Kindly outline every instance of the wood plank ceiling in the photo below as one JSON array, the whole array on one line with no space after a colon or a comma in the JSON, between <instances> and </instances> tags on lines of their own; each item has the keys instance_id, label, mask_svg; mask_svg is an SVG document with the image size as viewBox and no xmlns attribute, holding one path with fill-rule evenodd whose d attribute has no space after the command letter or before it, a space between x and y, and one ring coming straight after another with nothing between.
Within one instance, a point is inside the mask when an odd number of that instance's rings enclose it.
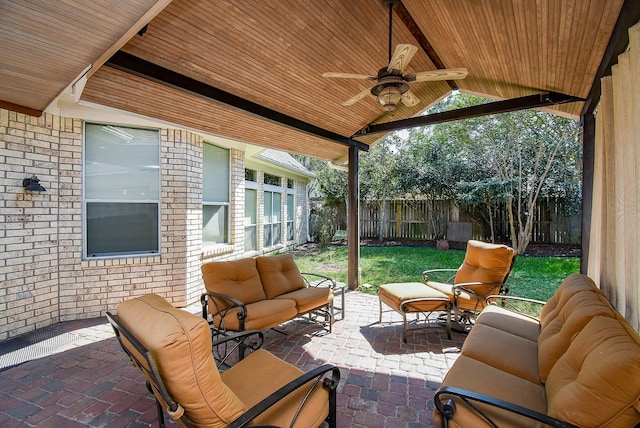
<instances>
[{"instance_id":1,"label":"wood plank ceiling","mask_svg":"<svg viewBox=\"0 0 640 428\"><path fill-rule=\"evenodd\" d=\"M323 159L343 161L348 153L345 145L251 115L203 97L102 64L105 53L114 48L276 112L346 138L372 123L384 123L417 115L452 91L448 82L411 82L411 91L422 101L414 107L402 107L385 114L371 96L347 108L340 104L373 84L360 80L322 78L322 73L332 71L375 75L388 61L388 12L380 0L335 0L320 2L292 0L174 1L159 11L143 35L134 35L117 47L118 34L135 34L140 27L141 9L159 8L158 1L112 1L105 21L105 11L69 9L67 2L49 2L68 12L49 20L36 13L39 38L14 36L15 53L22 43L34 44L44 52L49 45L43 39L46 26L59 30L59 20L72 18L100 25L94 37L87 29L78 33L80 58L69 58L68 35L53 33L55 58L70 70L50 76L51 90L45 91L49 70L42 70L42 77L35 72L57 61L44 61L35 54L24 53L12 59L0 52L0 100L36 109L44 109L46 96L35 99L27 94L32 79L42 80L35 93L59 93L78 74L79 64L97 63L82 95L82 100L148 116L204 132ZM419 46L426 39L446 68L467 67L469 77L455 82L461 91L503 100L549 91L584 98L588 95L624 0L501 0L483 1L457 0L402 0L402 6L419 31L415 36L394 12L393 44L407 43ZM420 49L407 68L408 73L437 69L424 49ZM27 35L29 28L12 23L17 11L6 10L14 14L0 19L0 43L14 30ZM577 118L584 104L577 102L556 107L560 113ZM357 141L373 144L381 134L356 137ZM7 7L7 2L0 2L0 17ZM21 88L8 81L9 77L24 84ZM33 12L38 1L28 2Z\"/></svg>"}]
</instances>

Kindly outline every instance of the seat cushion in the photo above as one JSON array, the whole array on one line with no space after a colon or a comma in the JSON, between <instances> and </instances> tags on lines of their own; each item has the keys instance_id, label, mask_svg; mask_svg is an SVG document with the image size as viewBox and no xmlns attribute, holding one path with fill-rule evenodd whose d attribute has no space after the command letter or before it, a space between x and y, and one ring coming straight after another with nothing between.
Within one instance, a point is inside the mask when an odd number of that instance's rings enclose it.
<instances>
[{"instance_id":1,"label":"seat cushion","mask_svg":"<svg viewBox=\"0 0 640 428\"><path fill-rule=\"evenodd\" d=\"M293 254L282 254L274 256L264 256L256 258L256 264L264 290L267 299L273 299L283 294L307 287L304 280L293 258Z\"/></svg>"},{"instance_id":2,"label":"seat cushion","mask_svg":"<svg viewBox=\"0 0 640 428\"><path fill-rule=\"evenodd\" d=\"M123 302L117 307L117 315L121 324L128 330L149 350L155 361L161 377L171 397L184 408L188 418L197 426L224 427L245 412L246 408L242 401L223 383L212 356L212 345L210 329L207 322L202 318L175 308L159 295L150 294Z\"/></svg>"},{"instance_id":3,"label":"seat cushion","mask_svg":"<svg viewBox=\"0 0 640 428\"><path fill-rule=\"evenodd\" d=\"M204 283L206 290L223 294L233 297L246 304L252 303L266 299L259 274L256 267L256 261L252 258L245 258L231 261L221 261L205 263L201 267ZM209 309L212 314L231 306L228 300L217 298L212 298L213 304L209 304Z\"/></svg>"},{"instance_id":4,"label":"seat cushion","mask_svg":"<svg viewBox=\"0 0 640 428\"><path fill-rule=\"evenodd\" d=\"M272 300L264 300L252 303L247 306L247 316L244 321L244 330L256 329L257 330L265 330L271 327L290 320L295 317L297 313L295 301L287 299L277 299ZM233 308L225 313L223 324L220 315L214 315L213 319L214 327L229 330L240 331L240 323L237 314L241 308Z\"/></svg>"},{"instance_id":5,"label":"seat cushion","mask_svg":"<svg viewBox=\"0 0 640 428\"><path fill-rule=\"evenodd\" d=\"M541 330L540 323L535 319L504 308L496 305L487 305L476 319L475 325L483 324L521 337L532 341L537 342Z\"/></svg>"},{"instance_id":6,"label":"seat cushion","mask_svg":"<svg viewBox=\"0 0 640 428\"><path fill-rule=\"evenodd\" d=\"M536 384L542 385L538 369L538 347L536 342L501 330L484 324L476 323L461 349L462 355L475 359L498 369Z\"/></svg>"},{"instance_id":7,"label":"seat cushion","mask_svg":"<svg viewBox=\"0 0 640 428\"><path fill-rule=\"evenodd\" d=\"M438 310L445 310L451 299L444 293L419 282L409 282L407 283L395 283L383 284L379 286L378 293L380 300L398 312L428 312ZM401 306L404 302L415 299L424 299L426 300L412 302L406 305L404 309Z\"/></svg>"},{"instance_id":8,"label":"seat cushion","mask_svg":"<svg viewBox=\"0 0 640 428\"><path fill-rule=\"evenodd\" d=\"M247 408L253 406L279 388L303 374L302 370L274 356L266 350L259 349L223 373L222 379L237 395ZM295 412L314 382L313 381L307 384L277 403L254 420L254 424L261 424L285 427L289 426ZM314 389L299 416L295 427L319 427L329 414L329 393L320 383Z\"/></svg>"},{"instance_id":9,"label":"seat cushion","mask_svg":"<svg viewBox=\"0 0 640 428\"><path fill-rule=\"evenodd\" d=\"M640 422L640 337L618 313L615 318L597 316L591 319L588 323L576 336L565 353L560 358L550 371L546 385L548 401L548 411L550 415L582 427L632 427Z\"/></svg>"},{"instance_id":10,"label":"seat cushion","mask_svg":"<svg viewBox=\"0 0 640 428\"><path fill-rule=\"evenodd\" d=\"M299 314L308 312L309 311L323 306L333 301L334 296L332 288L324 287L306 287L278 296L276 300L284 299L289 300L293 300L295 303L296 309Z\"/></svg>"},{"instance_id":11,"label":"seat cushion","mask_svg":"<svg viewBox=\"0 0 640 428\"><path fill-rule=\"evenodd\" d=\"M544 387L538 384L530 382L464 355L460 355L443 381L443 386L449 386L461 388L523 406L546 414L546 400ZM486 405L473 403L485 412L501 427L541 427L541 424L533 422L525 418ZM454 399L456 407L452 426L465 427L484 427L489 425L485 423L481 416L459 400ZM434 415L435 422L440 423L440 416L436 408Z\"/></svg>"}]
</instances>

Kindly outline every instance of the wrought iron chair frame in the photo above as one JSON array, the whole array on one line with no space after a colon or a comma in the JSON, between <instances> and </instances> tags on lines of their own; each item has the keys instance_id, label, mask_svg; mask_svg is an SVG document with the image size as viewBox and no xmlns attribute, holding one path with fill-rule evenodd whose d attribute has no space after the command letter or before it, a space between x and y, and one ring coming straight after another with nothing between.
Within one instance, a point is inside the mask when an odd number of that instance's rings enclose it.
<instances>
[{"instance_id":1,"label":"wrought iron chair frame","mask_svg":"<svg viewBox=\"0 0 640 428\"><path fill-rule=\"evenodd\" d=\"M106 316L113 328L116 336L122 348L128 356L132 364L141 370L145 376L147 389L154 395L160 428L165 428L163 407L157 395L166 403L168 413L174 420L178 420L187 428L193 427L182 407L172 399L159 373L153 357L140 341L129 332L119 321L117 315L107 312ZM326 420L330 428L335 428L337 416L336 410L337 398L337 388L340 377L339 369L332 364L325 364L304 374L283 386L254 406L230 424L228 428L238 428L248 426L255 418L292 392L298 389L314 379L329 390L329 414ZM227 336L213 342L213 350L224 344L231 343L224 353L213 352L217 367L231 367L228 358L239 348L255 350L261 347L264 337L262 332L254 330L250 330ZM135 348L144 361L129 350L122 341L123 337ZM300 409L305 403L307 396L300 405ZM250 425L257 427L270 425ZM247 343L254 336L253 342ZM290 424L293 426L295 420Z\"/></svg>"}]
</instances>

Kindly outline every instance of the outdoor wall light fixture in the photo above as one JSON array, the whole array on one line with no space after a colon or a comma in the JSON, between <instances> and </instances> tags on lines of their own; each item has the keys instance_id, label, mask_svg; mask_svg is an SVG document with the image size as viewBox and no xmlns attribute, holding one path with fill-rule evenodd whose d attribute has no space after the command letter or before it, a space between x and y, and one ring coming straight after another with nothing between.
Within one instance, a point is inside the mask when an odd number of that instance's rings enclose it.
<instances>
[{"instance_id":1,"label":"outdoor wall light fixture","mask_svg":"<svg viewBox=\"0 0 640 428\"><path fill-rule=\"evenodd\" d=\"M23 186L25 190L32 191L36 191L40 192L42 191L46 191L46 189L39 183L40 181L34 174L32 177L23 179Z\"/></svg>"}]
</instances>

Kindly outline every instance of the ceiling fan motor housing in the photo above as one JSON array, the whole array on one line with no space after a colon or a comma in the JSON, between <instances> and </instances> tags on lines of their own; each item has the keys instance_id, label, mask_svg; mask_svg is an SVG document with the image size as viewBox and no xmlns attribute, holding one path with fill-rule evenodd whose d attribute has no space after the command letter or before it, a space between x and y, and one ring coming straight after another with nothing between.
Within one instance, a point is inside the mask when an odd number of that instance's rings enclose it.
<instances>
[{"instance_id":1,"label":"ceiling fan motor housing","mask_svg":"<svg viewBox=\"0 0 640 428\"><path fill-rule=\"evenodd\" d=\"M401 94L405 93L409 90L409 86L407 82L403 79L402 74L397 74L389 72L386 67L379 70L378 75L377 84L371 88L371 95L377 96L381 93L383 89L390 86L395 87L399 90Z\"/></svg>"}]
</instances>

